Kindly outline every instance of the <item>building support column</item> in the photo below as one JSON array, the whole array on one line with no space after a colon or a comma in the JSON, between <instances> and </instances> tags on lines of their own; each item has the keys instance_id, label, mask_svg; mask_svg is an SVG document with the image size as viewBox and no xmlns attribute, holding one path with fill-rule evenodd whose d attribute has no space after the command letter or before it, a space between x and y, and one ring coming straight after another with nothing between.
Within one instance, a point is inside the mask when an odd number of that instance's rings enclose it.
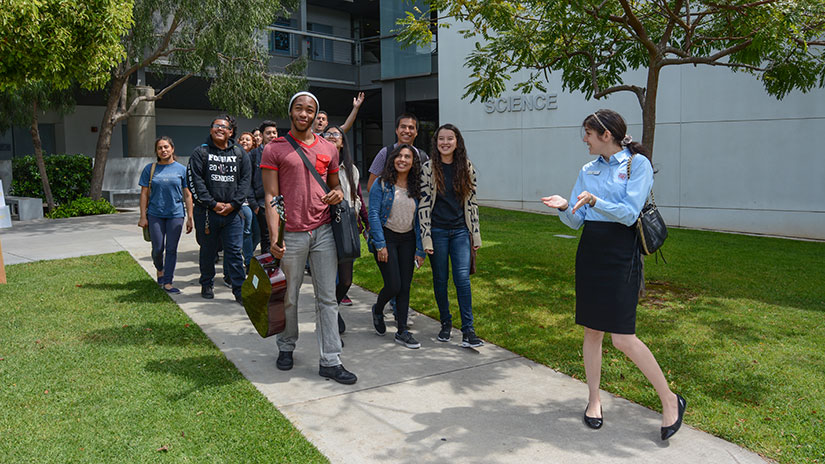
<instances>
[{"instance_id":1,"label":"building support column","mask_svg":"<svg viewBox=\"0 0 825 464\"><path fill-rule=\"evenodd\" d=\"M128 143L126 157L155 157L154 146L156 138L156 126L155 101L144 101L139 103L134 113L127 120L127 133ZM154 96L154 88L146 86L130 86L128 102L132 102L136 98L140 96Z\"/></svg>"},{"instance_id":2,"label":"building support column","mask_svg":"<svg viewBox=\"0 0 825 464\"><path fill-rule=\"evenodd\" d=\"M382 139L385 146L396 142L395 125L395 121L397 116L406 111L406 86L404 80L394 80L382 82Z\"/></svg>"}]
</instances>

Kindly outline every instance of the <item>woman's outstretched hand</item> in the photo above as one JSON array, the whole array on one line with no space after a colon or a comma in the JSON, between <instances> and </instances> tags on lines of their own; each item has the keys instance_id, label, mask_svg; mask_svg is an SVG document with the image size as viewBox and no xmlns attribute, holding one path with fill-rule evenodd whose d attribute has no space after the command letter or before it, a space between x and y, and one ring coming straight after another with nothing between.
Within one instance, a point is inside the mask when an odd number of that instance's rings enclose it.
<instances>
[{"instance_id":1,"label":"woman's outstretched hand","mask_svg":"<svg viewBox=\"0 0 825 464\"><path fill-rule=\"evenodd\" d=\"M550 196L541 198L541 201L547 206L551 208L555 208L561 210L566 210L569 205L568 201L564 198L558 195L554 195Z\"/></svg>"}]
</instances>

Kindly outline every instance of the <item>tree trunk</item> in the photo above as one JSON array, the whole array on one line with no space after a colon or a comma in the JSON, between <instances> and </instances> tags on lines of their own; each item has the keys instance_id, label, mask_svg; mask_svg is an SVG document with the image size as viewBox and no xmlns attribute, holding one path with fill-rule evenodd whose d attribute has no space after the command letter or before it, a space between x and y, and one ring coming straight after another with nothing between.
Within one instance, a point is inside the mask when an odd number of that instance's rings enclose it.
<instances>
[{"instance_id":1,"label":"tree trunk","mask_svg":"<svg viewBox=\"0 0 825 464\"><path fill-rule=\"evenodd\" d=\"M102 187L106 164L110 148L113 131L116 124L114 120L118 107L122 89L126 82L127 76L119 76L111 81L111 85L107 101L107 105L102 120L96 147L93 170L90 188L90 197L94 200L100 200L102 196Z\"/></svg>"},{"instance_id":2,"label":"tree trunk","mask_svg":"<svg viewBox=\"0 0 825 464\"><path fill-rule=\"evenodd\" d=\"M652 160L654 145L656 122L656 112L658 88L661 67L655 62L655 58L651 58L651 62L648 71L644 103L642 108L643 124L642 144L650 151Z\"/></svg>"},{"instance_id":3,"label":"tree trunk","mask_svg":"<svg viewBox=\"0 0 825 464\"><path fill-rule=\"evenodd\" d=\"M643 117L643 125L642 144L649 150L652 162L656 123L656 110L659 79L661 68L657 62L657 58L651 57L646 86L645 99L642 109ZM640 254L641 264L639 298L645 297L646 289L644 271L644 256Z\"/></svg>"},{"instance_id":4,"label":"tree trunk","mask_svg":"<svg viewBox=\"0 0 825 464\"><path fill-rule=\"evenodd\" d=\"M55 206L45 165L42 149L42 144L39 132L37 113L37 103L36 99L33 103L32 120L30 129L30 133L32 137L33 144L36 161L41 178L49 212L54 212Z\"/></svg>"}]
</instances>

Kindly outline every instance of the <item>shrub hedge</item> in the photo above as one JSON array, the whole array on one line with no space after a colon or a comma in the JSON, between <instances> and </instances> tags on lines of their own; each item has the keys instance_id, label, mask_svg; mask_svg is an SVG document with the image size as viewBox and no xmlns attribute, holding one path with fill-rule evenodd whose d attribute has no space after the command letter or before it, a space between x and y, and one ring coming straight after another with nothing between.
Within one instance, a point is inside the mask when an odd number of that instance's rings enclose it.
<instances>
[{"instance_id":1,"label":"shrub hedge","mask_svg":"<svg viewBox=\"0 0 825 464\"><path fill-rule=\"evenodd\" d=\"M81 154L72 155L62 154L53 154L44 157L47 175L55 202L60 205L64 205L79 197L89 194L92 171L92 158ZM41 177L33 155L12 159L13 179L11 189L12 195L39 198L45 200Z\"/></svg>"},{"instance_id":2,"label":"shrub hedge","mask_svg":"<svg viewBox=\"0 0 825 464\"><path fill-rule=\"evenodd\" d=\"M46 216L53 219L58 218L64 218L82 216L117 213L116 208L109 203L106 199L95 201L88 197L79 197L66 204L61 205Z\"/></svg>"}]
</instances>

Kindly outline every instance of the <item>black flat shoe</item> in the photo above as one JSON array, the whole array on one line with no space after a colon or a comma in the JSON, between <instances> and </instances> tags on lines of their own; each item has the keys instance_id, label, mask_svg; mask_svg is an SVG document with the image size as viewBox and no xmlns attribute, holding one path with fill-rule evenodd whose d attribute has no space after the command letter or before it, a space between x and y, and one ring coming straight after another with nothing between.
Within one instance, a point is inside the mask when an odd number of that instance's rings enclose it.
<instances>
[{"instance_id":1,"label":"black flat shoe","mask_svg":"<svg viewBox=\"0 0 825 464\"><path fill-rule=\"evenodd\" d=\"M584 423L589 427L593 429L600 429L603 425L603 417L594 417L590 417L586 415L587 409L589 407L589 403L585 410L583 417ZM603 413L600 406L600 411L603 415Z\"/></svg>"},{"instance_id":2,"label":"black flat shoe","mask_svg":"<svg viewBox=\"0 0 825 464\"><path fill-rule=\"evenodd\" d=\"M675 423L667 427L661 427L661 440L667 440L675 434L679 430L683 420L683 416L686 408L686 400L678 394L676 394L677 398L678 406L678 417Z\"/></svg>"}]
</instances>

